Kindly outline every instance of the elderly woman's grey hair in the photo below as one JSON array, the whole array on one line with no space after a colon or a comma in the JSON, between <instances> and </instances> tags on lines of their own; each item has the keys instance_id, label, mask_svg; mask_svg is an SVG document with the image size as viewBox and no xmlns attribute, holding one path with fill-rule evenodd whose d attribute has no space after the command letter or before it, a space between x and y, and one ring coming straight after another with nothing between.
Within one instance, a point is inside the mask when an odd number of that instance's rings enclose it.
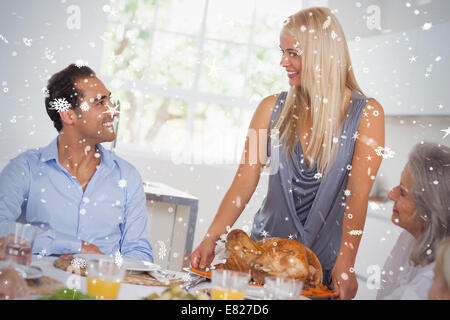
<instances>
[{"instance_id":1,"label":"elderly woman's grey hair","mask_svg":"<svg viewBox=\"0 0 450 320\"><path fill-rule=\"evenodd\" d=\"M418 219L422 219L425 222L422 234L416 239L416 243L413 248L410 258L415 265L425 265L435 261L435 247L438 242L446 237L450 236L450 148L445 146L432 143L418 143L410 153L409 160L406 166L412 178L411 194L415 205L415 214Z\"/></svg>"}]
</instances>

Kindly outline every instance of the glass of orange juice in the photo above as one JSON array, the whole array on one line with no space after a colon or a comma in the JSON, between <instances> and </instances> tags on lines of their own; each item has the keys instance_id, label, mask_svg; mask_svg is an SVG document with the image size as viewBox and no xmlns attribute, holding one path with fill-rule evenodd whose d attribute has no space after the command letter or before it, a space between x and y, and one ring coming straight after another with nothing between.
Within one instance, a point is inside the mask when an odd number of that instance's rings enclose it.
<instances>
[{"instance_id":1,"label":"glass of orange juice","mask_svg":"<svg viewBox=\"0 0 450 320\"><path fill-rule=\"evenodd\" d=\"M121 283L125 274L125 268L117 264L114 259L103 258L99 259L88 260L86 268L87 274L87 295L94 297L98 300L113 300L117 299Z\"/></svg>"},{"instance_id":2,"label":"glass of orange juice","mask_svg":"<svg viewBox=\"0 0 450 320\"><path fill-rule=\"evenodd\" d=\"M228 270L217 270L213 269L212 272L212 288L211 292L213 300L242 300L244 299L247 286L250 279L250 274L246 273Z\"/></svg>"}]
</instances>

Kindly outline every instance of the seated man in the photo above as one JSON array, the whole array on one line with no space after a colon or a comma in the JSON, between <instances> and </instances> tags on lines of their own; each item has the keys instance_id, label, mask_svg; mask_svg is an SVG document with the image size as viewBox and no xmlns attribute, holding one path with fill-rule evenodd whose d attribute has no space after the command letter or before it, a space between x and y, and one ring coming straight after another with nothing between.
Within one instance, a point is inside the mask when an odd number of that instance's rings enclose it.
<instances>
[{"instance_id":1,"label":"seated man","mask_svg":"<svg viewBox=\"0 0 450 320\"><path fill-rule=\"evenodd\" d=\"M141 178L137 170L129 163L102 147L100 143L113 141L115 137L113 122L119 112L110 100L110 93L89 67L78 67L74 63L51 77L48 83L45 103L47 112L59 134L49 145L43 148L28 150L10 161L0 174L0 223L7 221L24 220L44 230L36 238L32 252L44 255L82 253L91 253L117 255L127 258L153 262L152 248L147 238L147 221L146 200Z\"/></svg>"}]
</instances>

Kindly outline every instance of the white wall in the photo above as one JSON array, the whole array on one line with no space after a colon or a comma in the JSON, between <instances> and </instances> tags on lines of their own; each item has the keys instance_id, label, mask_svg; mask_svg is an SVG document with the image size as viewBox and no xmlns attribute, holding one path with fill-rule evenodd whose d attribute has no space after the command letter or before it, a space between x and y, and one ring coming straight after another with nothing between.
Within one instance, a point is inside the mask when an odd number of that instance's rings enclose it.
<instances>
[{"instance_id":1,"label":"white wall","mask_svg":"<svg viewBox=\"0 0 450 320\"><path fill-rule=\"evenodd\" d=\"M0 167L4 166L10 158L27 149L45 145L58 134L45 110L44 95L41 89L46 86L48 78L53 74L79 59L87 61L94 70L99 70L103 46L103 42L100 38L105 30L106 22L106 16L102 11L102 6L107 1L91 1L87 0L75 1L37 1L18 0L16 1L0 1L0 81ZM80 9L80 29L68 29L67 22L72 15L68 9ZM31 39L31 46L25 45L23 38Z\"/></svg>"}]
</instances>

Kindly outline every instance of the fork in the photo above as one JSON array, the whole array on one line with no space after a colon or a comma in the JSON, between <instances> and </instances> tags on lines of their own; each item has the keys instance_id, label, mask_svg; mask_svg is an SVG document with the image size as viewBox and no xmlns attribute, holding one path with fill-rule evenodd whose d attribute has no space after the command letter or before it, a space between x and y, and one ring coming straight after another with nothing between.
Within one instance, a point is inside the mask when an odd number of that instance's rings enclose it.
<instances>
[{"instance_id":1,"label":"fork","mask_svg":"<svg viewBox=\"0 0 450 320\"><path fill-rule=\"evenodd\" d=\"M187 291L188 291L192 288L205 281L207 281L210 279L203 277L199 276L191 280L185 281L181 286L181 288Z\"/></svg>"}]
</instances>

